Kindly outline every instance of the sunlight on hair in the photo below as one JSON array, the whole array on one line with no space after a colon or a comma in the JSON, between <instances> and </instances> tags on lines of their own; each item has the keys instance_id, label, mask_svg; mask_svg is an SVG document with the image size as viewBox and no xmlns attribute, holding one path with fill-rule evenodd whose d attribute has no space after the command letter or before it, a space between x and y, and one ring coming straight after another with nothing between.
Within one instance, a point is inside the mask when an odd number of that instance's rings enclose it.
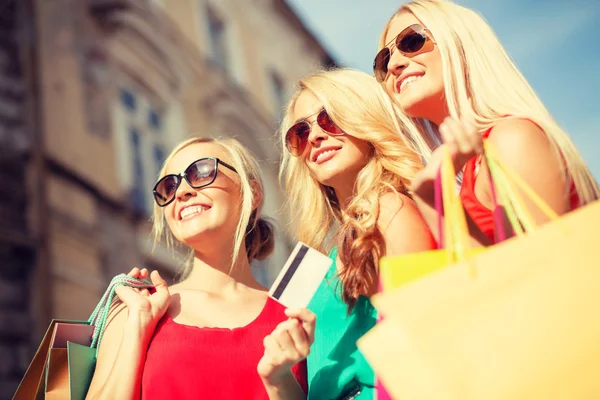
<instances>
[{"instance_id":1,"label":"sunlight on hair","mask_svg":"<svg viewBox=\"0 0 600 400\"><path fill-rule=\"evenodd\" d=\"M430 154L430 146L413 123L394 105L389 97L373 77L361 72L348 69L340 69L315 73L301 80L297 91L288 104L280 129L280 137L284 142L286 131L294 124L293 115L296 102L303 91L309 91L321 102L334 122L346 133L369 143L373 149L373 156L359 174L355 183L355 196L346 211L350 218L343 218L334 190L315 181L302 157L292 157L284 145L280 177L288 194L288 207L293 228L299 240L321 251L328 251L327 239L334 225L340 225L338 240L342 238L340 257L355 260L339 275L347 295L352 297L377 276L377 258L385 253L383 238L376 224L379 214L379 198L383 193L394 192L409 195L408 187L418 171L423 168L424 161ZM359 254L367 254L359 262ZM357 274L358 269L362 269L365 273Z\"/></svg>"},{"instance_id":2,"label":"sunlight on hair","mask_svg":"<svg viewBox=\"0 0 600 400\"><path fill-rule=\"evenodd\" d=\"M463 117L472 118L478 129L482 132L492 127L500 120L508 116L530 119L542 128L558 158L564 163L563 170L565 183L572 182L579 196L580 206L600 198L600 191L598 186L578 151L565 131L560 128L511 59L491 28L481 15L474 11L446 0L413 0L403 5L385 26L379 41L379 49L383 48L390 24L396 15L407 12L413 14L431 33L439 49L442 59L445 94L450 116L457 118ZM425 121L419 120L415 123L426 133L425 128L429 124Z\"/></svg>"}]
</instances>

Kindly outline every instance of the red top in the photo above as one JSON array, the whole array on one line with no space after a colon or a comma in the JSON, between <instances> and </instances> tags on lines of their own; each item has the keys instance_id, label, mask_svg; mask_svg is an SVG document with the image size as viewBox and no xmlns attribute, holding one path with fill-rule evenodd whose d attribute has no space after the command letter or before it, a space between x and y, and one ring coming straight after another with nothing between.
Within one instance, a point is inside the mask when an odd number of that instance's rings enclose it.
<instances>
[{"instance_id":1,"label":"red top","mask_svg":"<svg viewBox=\"0 0 600 400\"><path fill-rule=\"evenodd\" d=\"M246 326L232 329L226 328L202 328L179 324L166 314L158 324L149 346L142 376L142 400L192 399L269 399L257 371L257 365L264 352L263 339L274 330L277 325L287 319L284 313L284 307L269 297L263 309L256 319ZM292 368L292 372L305 392L307 392L307 380L306 363L302 362Z\"/></svg>"},{"instance_id":2,"label":"red top","mask_svg":"<svg viewBox=\"0 0 600 400\"><path fill-rule=\"evenodd\" d=\"M482 232L490 239L492 243L496 243L495 233L494 216L493 211L480 203L475 194L476 169L479 162L480 157L476 156L468 161L464 168L460 196L465 209ZM574 186L571 187L570 200L571 210L576 209L579 205L579 198ZM483 138L487 138L493 128L493 126L483 134Z\"/></svg>"}]
</instances>

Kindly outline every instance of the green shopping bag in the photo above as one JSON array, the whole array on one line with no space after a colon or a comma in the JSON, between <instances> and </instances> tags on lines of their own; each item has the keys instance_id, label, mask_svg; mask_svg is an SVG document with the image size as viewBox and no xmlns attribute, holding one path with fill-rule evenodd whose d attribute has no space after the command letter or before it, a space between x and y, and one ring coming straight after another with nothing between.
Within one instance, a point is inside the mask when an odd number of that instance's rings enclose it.
<instances>
[{"instance_id":1,"label":"green shopping bag","mask_svg":"<svg viewBox=\"0 0 600 400\"><path fill-rule=\"evenodd\" d=\"M112 279L106 291L90 317L87 321L59 320L52 320L33 359L12 400L49 400L57 399L84 400L92 378L95 368L97 353L115 294L115 289L119 286L127 286L135 288L149 288L154 286L148 281L135 279L125 275L119 275Z\"/></svg>"}]
</instances>

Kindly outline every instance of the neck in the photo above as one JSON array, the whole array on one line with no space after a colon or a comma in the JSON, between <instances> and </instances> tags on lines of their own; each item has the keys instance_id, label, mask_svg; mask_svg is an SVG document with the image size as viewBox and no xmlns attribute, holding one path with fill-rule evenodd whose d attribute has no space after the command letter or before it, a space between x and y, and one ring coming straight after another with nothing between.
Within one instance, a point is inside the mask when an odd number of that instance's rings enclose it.
<instances>
[{"instance_id":1,"label":"neck","mask_svg":"<svg viewBox=\"0 0 600 400\"><path fill-rule=\"evenodd\" d=\"M450 116L447 104L445 101L443 107L432 107L430 110L431 112L426 118L437 126L439 127L446 118Z\"/></svg>"},{"instance_id":2,"label":"neck","mask_svg":"<svg viewBox=\"0 0 600 400\"><path fill-rule=\"evenodd\" d=\"M220 294L244 288L248 288L261 290L264 289L256 280L252 274L244 245L242 245L237 258L232 267L232 249L213 248L208 251L194 250L194 259L192 271L182 284L185 287L210 293Z\"/></svg>"},{"instance_id":3,"label":"neck","mask_svg":"<svg viewBox=\"0 0 600 400\"><path fill-rule=\"evenodd\" d=\"M339 203L342 211L345 211L355 195L354 190L354 181L352 184L342 185L337 185L333 188Z\"/></svg>"}]
</instances>

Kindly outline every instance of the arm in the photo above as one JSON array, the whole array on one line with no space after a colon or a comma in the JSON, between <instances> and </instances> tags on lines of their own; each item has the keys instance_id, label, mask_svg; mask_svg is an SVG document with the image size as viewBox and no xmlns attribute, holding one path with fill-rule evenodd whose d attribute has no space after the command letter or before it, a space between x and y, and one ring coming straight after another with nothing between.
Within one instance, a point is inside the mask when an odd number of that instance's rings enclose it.
<instances>
[{"instance_id":1,"label":"arm","mask_svg":"<svg viewBox=\"0 0 600 400\"><path fill-rule=\"evenodd\" d=\"M144 363L148 342L144 327L134 320L129 320L126 306L120 302L113 310L109 316L109 322L104 334L100 347L94 375L86 398L95 400L120 398L125 399L139 399L142 367Z\"/></svg>"},{"instance_id":2,"label":"arm","mask_svg":"<svg viewBox=\"0 0 600 400\"><path fill-rule=\"evenodd\" d=\"M286 309L285 312L289 319L279 324L273 332L264 339L265 352L257 367L258 373L262 380L270 400L304 400L307 396L292 373L290 368L307 357L314 339L314 333L316 318L314 314L306 309L294 310Z\"/></svg>"},{"instance_id":3,"label":"arm","mask_svg":"<svg viewBox=\"0 0 600 400\"><path fill-rule=\"evenodd\" d=\"M291 371L287 371L286 373L279 377L279 381L271 383L268 381L263 379L263 383L267 392L268 396L270 400L305 400L307 396L302 389Z\"/></svg>"},{"instance_id":4,"label":"arm","mask_svg":"<svg viewBox=\"0 0 600 400\"><path fill-rule=\"evenodd\" d=\"M149 341L156 325L168 307L170 298L166 283L155 270L150 277L157 291L151 295L146 289L139 292L127 287L117 287L117 293L123 303L117 303L111 311L99 350L96 368L86 399L98 400L105 399L139 399L141 387L141 373L144 362ZM147 271L135 268L128 275L144 279L147 275Z\"/></svg>"}]
</instances>

